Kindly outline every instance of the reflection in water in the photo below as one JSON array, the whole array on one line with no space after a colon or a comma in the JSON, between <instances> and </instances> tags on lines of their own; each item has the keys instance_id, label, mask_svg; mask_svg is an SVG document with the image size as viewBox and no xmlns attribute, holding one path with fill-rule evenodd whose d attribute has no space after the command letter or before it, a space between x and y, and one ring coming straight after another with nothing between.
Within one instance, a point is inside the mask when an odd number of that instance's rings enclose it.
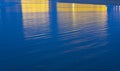
<instances>
[{"instance_id":1,"label":"reflection in water","mask_svg":"<svg viewBox=\"0 0 120 71\"><path fill-rule=\"evenodd\" d=\"M0 35L0 54L4 55L0 55L2 59L0 59L0 67L6 71L10 70L13 71L90 71L108 71L113 70L111 71L116 71L120 70L118 66L119 66L119 46L119 26L120 21L119 20L120 16L119 15L119 7L117 6L94 5L86 4L78 4L70 3L72 4L64 3L59 3L54 0L55 1L41 0L35 0L37 1L32 0L30 1L26 0L22 0L22 14L21 11L21 5L19 4L12 6L7 7L7 6L0 7L0 33L3 35Z\"/></svg>"},{"instance_id":2,"label":"reflection in water","mask_svg":"<svg viewBox=\"0 0 120 71\"><path fill-rule=\"evenodd\" d=\"M22 0L22 6L23 16L24 22L23 20L24 24L24 29L25 33L24 31L25 37L26 38L31 39L35 39L42 38L40 39L44 38L42 39L46 38L45 39L50 37L49 34L50 34L49 23L50 25L49 20L49 12L48 14L49 8L49 3L48 5L49 1L47 0L41 0L33 1L35 0L28 1ZM44 36L47 35L49 36ZM42 30L39 30L40 29ZM38 30L40 31L37 31Z\"/></svg>"},{"instance_id":3,"label":"reflection in water","mask_svg":"<svg viewBox=\"0 0 120 71\"><path fill-rule=\"evenodd\" d=\"M76 4L72 3L74 4L68 3L59 3L57 5L58 7L58 11L61 12L61 11L64 12L69 12L73 10L74 8L74 12L82 12L95 11L99 12L104 11L108 10L107 9L105 5L99 5L85 4Z\"/></svg>"},{"instance_id":4,"label":"reflection in water","mask_svg":"<svg viewBox=\"0 0 120 71\"><path fill-rule=\"evenodd\" d=\"M59 29L61 30L59 30L62 37L59 39L64 40L69 40L74 39L76 40L71 42L72 44L72 42L76 43L75 42L77 43L86 41L86 42L88 41L92 43L92 41L96 40L100 40L100 42L99 44L98 42L97 45L101 45L100 43L101 43L101 40L103 44L107 42L103 42L104 39L105 41L106 37L106 16L105 18L106 12L90 12L92 13L84 12L85 13L81 12L76 12L72 13L59 13L58 15L59 19L58 17L59 20L57 21L61 24L59 24ZM66 43L66 44L70 45L67 43ZM63 16L64 15L66 16Z\"/></svg>"},{"instance_id":5,"label":"reflection in water","mask_svg":"<svg viewBox=\"0 0 120 71\"><path fill-rule=\"evenodd\" d=\"M24 34L25 32L25 37L32 38L32 37L36 37L37 39L37 35L40 39L41 38L45 37L43 36L49 34L50 30L49 32L50 28L49 30L49 17L48 13L34 13L30 12L32 13L23 13L24 17L23 15L24 21L23 20L24 24L24 32L25 30ZM47 36L46 37L47 39Z\"/></svg>"},{"instance_id":6,"label":"reflection in water","mask_svg":"<svg viewBox=\"0 0 120 71\"><path fill-rule=\"evenodd\" d=\"M108 51L105 47L107 44L107 40L106 42L107 37L106 30L106 6L100 6L92 5L90 10L89 8L88 10L89 5L84 5L79 5L80 8L76 8L79 10L75 10L76 6L76 4L72 5L72 7L68 6L69 10L68 11L67 8L60 10L59 3L57 3L57 5L54 4L54 8L50 7L49 8L49 13L47 12L40 12L42 11L34 12L23 12L24 22L25 38L27 39L26 42L27 47L32 47L29 49L31 50L27 52L30 54L36 55L31 57L33 57L35 61L33 65L41 70L45 70L46 71L50 70L55 71L61 71L61 69L68 69L68 67L65 67L70 65L74 67L74 64L76 67L76 64L80 64L80 69L81 69L87 66L81 64L84 62L89 59L91 59L100 55L103 54ZM55 2L49 2L50 4L49 6L52 6L52 3L54 3ZM55 7L57 7L58 10L56 11ZM81 7L83 7L83 11L82 12ZM66 4L62 4L65 5L66 7ZM84 9L85 7L85 11Z\"/></svg>"},{"instance_id":7,"label":"reflection in water","mask_svg":"<svg viewBox=\"0 0 120 71\"><path fill-rule=\"evenodd\" d=\"M22 11L25 12L48 12L49 8L49 3L48 5L49 1L47 0L22 0Z\"/></svg>"}]
</instances>

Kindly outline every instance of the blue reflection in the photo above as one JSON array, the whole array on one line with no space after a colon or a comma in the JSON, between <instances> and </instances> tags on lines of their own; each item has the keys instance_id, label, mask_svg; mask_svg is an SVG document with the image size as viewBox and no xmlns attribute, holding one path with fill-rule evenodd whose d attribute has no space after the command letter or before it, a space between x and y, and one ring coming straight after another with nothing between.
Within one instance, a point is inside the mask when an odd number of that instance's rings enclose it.
<instances>
[{"instance_id":1,"label":"blue reflection","mask_svg":"<svg viewBox=\"0 0 120 71\"><path fill-rule=\"evenodd\" d=\"M61 12L57 10L57 4L60 4L55 1L50 0L52 1L49 1L49 12L22 12L21 4L18 4L11 6L0 5L0 34L1 32L0 39L0 71L119 71L120 59L119 55L120 37L119 25L120 21L118 20L120 19L119 12L120 14L119 6L109 5L105 7L107 7L107 11L94 11L76 12L72 11L68 12Z\"/></svg>"}]
</instances>

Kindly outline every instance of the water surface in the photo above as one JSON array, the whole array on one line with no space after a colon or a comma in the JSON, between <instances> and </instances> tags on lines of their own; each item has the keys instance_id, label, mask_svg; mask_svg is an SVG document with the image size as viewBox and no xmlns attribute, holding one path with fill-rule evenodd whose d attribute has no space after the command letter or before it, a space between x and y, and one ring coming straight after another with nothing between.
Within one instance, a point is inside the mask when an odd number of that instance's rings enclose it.
<instances>
[{"instance_id":1,"label":"water surface","mask_svg":"<svg viewBox=\"0 0 120 71\"><path fill-rule=\"evenodd\" d=\"M99 5L81 4L77 4L59 3L51 2L49 5L48 3L41 5L45 8L40 8L41 4L26 4L24 2L21 6L21 4L17 4L10 6L0 6L0 71L120 71L120 67L119 69L120 63L120 56L119 58L120 52L119 53L120 47L120 32L120 20L119 22L120 16L119 12L120 14L119 6L107 5Z\"/></svg>"}]
</instances>

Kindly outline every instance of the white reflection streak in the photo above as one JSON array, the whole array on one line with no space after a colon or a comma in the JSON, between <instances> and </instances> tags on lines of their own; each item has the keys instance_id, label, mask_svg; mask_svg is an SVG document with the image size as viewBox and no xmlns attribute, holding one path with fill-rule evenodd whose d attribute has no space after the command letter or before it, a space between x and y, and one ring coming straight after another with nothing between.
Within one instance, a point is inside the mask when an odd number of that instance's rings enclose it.
<instances>
[{"instance_id":1,"label":"white reflection streak","mask_svg":"<svg viewBox=\"0 0 120 71\"><path fill-rule=\"evenodd\" d=\"M74 13L75 8L74 10L75 7L75 4L73 2L72 4L72 10Z\"/></svg>"},{"instance_id":2,"label":"white reflection streak","mask_svg":"<svg viewBox=\"0 0 120 71\"><path fill-rule=\"evenodd\" d=\"M73 24L74 27L76 25L75 20L75 4L73 2L72 7L72 16L73 20L72 18Z\"/></svg>"}]
</instances>

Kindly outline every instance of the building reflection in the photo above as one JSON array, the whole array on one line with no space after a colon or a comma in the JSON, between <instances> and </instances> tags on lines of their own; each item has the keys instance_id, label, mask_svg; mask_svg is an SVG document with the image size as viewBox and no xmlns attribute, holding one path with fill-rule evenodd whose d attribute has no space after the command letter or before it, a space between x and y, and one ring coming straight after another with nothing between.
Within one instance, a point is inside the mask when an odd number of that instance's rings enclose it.
<instances>
[{"instance_id":1,"label":"building reflection","mask_svg":"<svg viewBox=\"0 0 120 71\"><path fill-rule=\"evenodd\" d=\"M39 25L39 27L41 22L41 28L42 28L42 23L43 23L47 24L43 26L45 26L49 28L44 28L44 29L48 30L51 28L47 25L55 26L55 25L56 24L54 23L61 22L57 20L58 18L59 13L62 12L69 12L69 13L65 14L70 16L65 16L68 17L72 16L70 17L73 17L70 19L73 19L72 24L73 25L75 26L75 23L77 27L77 24L74 22L79 22L75 20L77 19L75 19L77 15L76 13L79 12L95 12L96 15L98 14L96 12L106 12L107 9L105 5L98 5L82 4L75 4L63 3L59 3L55 1L50 0L46 0L30 1L25 1L23 0L22 3L22 7L24 22L24 28L28 28L27 27L30 29L31 28L32 30L32 26L35 26L35 24L37 28L38 27L37 22L38 24L38 21L40 22ZM84 20L80 21L78 21L82 23L80 24L85 24L90 22L91 21L92 23L92 18L94 14L92 14L88 13L91 18L88 19L87 17L85 18L81 18L85 16L82 13L80 17L77 17L78 18L82 17L80 18ZM105 19L104 13L100 14L104 16L102 17L96 17L100 19L99 22L100 20L104 21ZM67 19L62 18L60 18L64 20L61 20L65 22L66 20L67 22ZM28 34L29 34L30 36L30 32L28 33L26 32L25 35ZM72 15L71 15L70 14L70 11L71 13L72 11ZM39 20L37 20L36 22L36 19L41 19ZM32 20L32 21L30 20L31 18ZM72 22L70 21L68 20L69 22ZM50 23L54 24L52 25ZM34 35L36 34L34 33L33 33ZM87 19L88 21L85 20ZM68 24L63 24L66 25ZM96 20L98 20L97 18ZM27 29L25 30L27 31ZM34 28L35 30L35 27ZM31 33L32 35L32 32Z\"/></svg>"},{"instance_id":2,"label":"building reflection","mask_svg":"<svg viewBox=\"0 0 120 71\"><path fill-rule=\"evenodd\" d=\"M74 12L85 12L88 11L86 12L90 11L88 12L97 11L95 12L102 11L106 11L107 9L108 8L104 5L99 5L85 4L81 4L67 3L58 3L57 6L58 7L58 11L63 12L71 12L73 9L74 7Z\"/></svg>"},{"instance_id":3,"label":"building reflection","mask_svg":"<svg viewBox=\"0 0 120 71\"><path fill-rule=\"evenodd\" d=\"M28 39L33 39L34 37L41 38L45 37L47 38L51 37L48 35L46 35L50 33L50 29L49 24L50 26L49 20L50 22L49 17L49 9L48 11L49 7L49 3L48 0L44 0L32 1L33 0L29 1L25 1L23 0L22 2L23 4L22 5L23 17L24 27L25 33L24 31L25 35L25 38ZM31 31L33 32L30 32Z\"/></svg>"},{"instance_id":4,"label":"building reflection","mask_svg":"<svg viewBox=\"0 0 120 71\"><path fill-rule=\"evenodd\" d=\"M28 7L24 5L23 16L24 28L27 47L31 47L31 51L28 51L28 53L34 54L39 56L34 57L35 60L36 58L35 65L40 64L36 62L38 61L37 60L44 65L44 61L45 63L47 61L51 63L52 61L53 60L48 58L51 58L56 59L57 56L62 56L59 58L63 58L60 61L60 62L58 60L58 64L56 64L55 64L59 69L59 64L61 64L61 68L64 64L62 63L61 63L64 58L64 54L68 55L69 57L69 53L75 53L75 55L73 55L73 59L74 57L76 58L75 61L78 61L80 57L82 61L83 60L86 60L95 57L97 57L97 55L100 55L107 51L107 50L108 49L104 48L107 44L107 40L106 42L107 36L106 24L107 14L107 7L104 5L93 5L85 4L87 5L80 4L76 4L60 3L51 0L46 4L48 5L47 8L43 11L34 9L42 9L37 7L39 6L35 4L32 8L31 5L32 7L32 4L29 4L30 9L24 7ZM71 59L66 58L65 61L67 65L67 60L70 65L69 60ZM80 51L82 51L82 50L86 51L86 54L85 55L81 55L85 53ZM45 69L48 70L52 68L50 65L49 67ZM92 52L91 54L91 50L94 50L93 54ZM35 53L38 53L41 52L41 55ZM60 70L55 70L58 71Z\"/></svg>"},{"instance_id":5,"label":"building reflection","mask_svg":"<svg viewBox=\"0 0 120 71\"><path fill-rule=\"evenodd\" d=\"M64 46L62 47L68 47L72 46L75 47L76 45L76 48L71 49L70 47L70 50L66 50L65 53L73 52L82 50L83 49L89 50L89 48L93 47L96 49L98 49L94 47L103 47L107 44L106 38L107 39L106 23L107 15L106 17L107 13L107 7L104 5L95 5L83 4L85 5L79 4L67 4L67 6L64 2L63 5L61 2L61 6L65 5L65 10L58 7L59 10L57 11L59 12L58 15L59 29L59 33L61 34L59 39L62 41L67 41L69 42L64 42ZM97 40L99 41L96 43L92 43L94 41ZM98 51L101 52L102 52L102 48L101 50ZM91 42L91 43L87 43L87 42ZM82 45L82 43L84 44L86 45ZM89 8L91 9L88 9ZM87 37L88 36L90 37Z\"/></svg>"},{"instance_id":6,"label":"building reflection","mask_svg":"<svg viewBox=\"0 0 120 71\"><path fill-rule=\"evenodd\" d=\"M28 7L24 5L23 12L24 23L25 37L26 39L33 40L33 39L35 40L46 39L47 41L50 40L50 41L54 39L55 41L56 39L54 38L56 38L63 43L62 41L76 39L81 35L84 33L84 35L92 35L91 38L85 39L80 40L76 41L78 45L79 42L92 40L94 38L105 38L106 40L106 25L105 27L106 19L106 15L107 7L104 5L100 5L80 4L76 4L60 3L50 0L52 1L47 1L47 5L48 5L45 9L44 11L36 10L34 12L34 8L40 9L42 8L37 8L38 5L33 6L31 9L31 11L27 8L24 7ZM46 2L42 1L39 0L39 2L43 3L43 5L46 5ZM95 33L88 34L92 31ZM80 35L80 30L83 33L81 34ZM98 24L94 24L95 21ZM88 27L90 26L96 26L94 27ZM107 42L104 42L100 44L103 44ZM97 29L95 30L97 31L93 31L93 30ZM31 4L30 4L31 6L33 5ZM100 30L102 29L103 31ZM90 29L91 31L89 31ZM100 41L102 41L101 39ZM98 42L97 44L99 44ZM33 32L30 32L31 31ZM53 36L53 39L52 38Z\"/></svg>"},{"instance_id":7,"label":"building reflection","mask_svg":"<svg viewBox=\"0 0 120 71\"><path fill-rule=\"evenodd\" d=\"M25 0L20 1L22 2L22 11L24 12L28 12L26 13L31 12L48 12L49 10L49 0L29 0L31 1Z\"/></svg>"}]
</instances>

